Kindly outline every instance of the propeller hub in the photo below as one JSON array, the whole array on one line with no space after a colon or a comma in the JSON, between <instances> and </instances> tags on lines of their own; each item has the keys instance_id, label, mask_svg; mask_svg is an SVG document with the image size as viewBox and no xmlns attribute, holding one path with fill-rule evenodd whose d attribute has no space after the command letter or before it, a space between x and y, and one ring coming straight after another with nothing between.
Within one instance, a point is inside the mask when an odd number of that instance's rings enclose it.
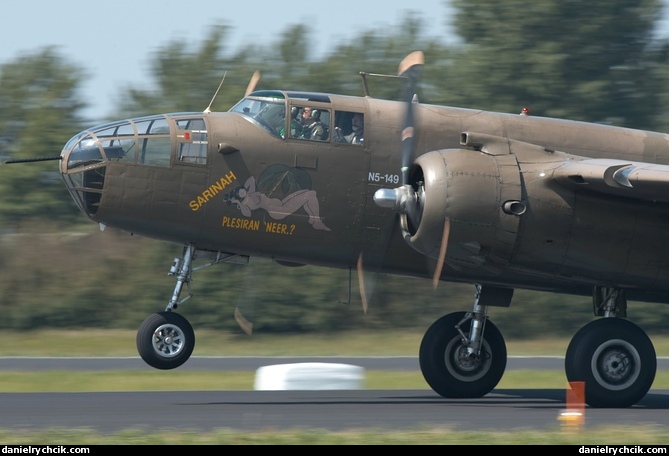
<instances>
[{"instance_id":1,"label":"propeller hub","mask_svg":"<svg viewBox=\"0 0 669 456\"><path fill-rule=\"evenodd\" d=\"M405 185L392 189L380 189L375 192L374 197L375 203L380 207L392 209L400 213L405 214L411 210L417 204L417 197L415 192L410 185Z\"/></svg>"}]
</instances>

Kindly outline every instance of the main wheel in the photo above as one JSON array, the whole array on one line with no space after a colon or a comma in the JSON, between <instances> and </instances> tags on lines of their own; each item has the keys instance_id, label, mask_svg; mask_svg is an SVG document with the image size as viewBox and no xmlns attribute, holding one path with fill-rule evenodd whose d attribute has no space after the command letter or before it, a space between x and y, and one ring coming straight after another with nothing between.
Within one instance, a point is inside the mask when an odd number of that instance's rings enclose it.
<instances>
[{"instance_id":1,"label":"main wheel","mask_svg":"<svg viewBox=\"0 0 669 456\"><path fill-rule=\"evenodd\" d=\"M475 398L484 396L494 389L502 377L506 367L507 353L504 340L498 328L490 321L486 321L480 356L469 356L460 334L455 327L464 317L465 312L458 312L443 316L430 326L423 337L419 354L420 367L425 379L432 389L443 397L452 398ZM465 335L469 335L471 319L462 324L461 329Z\"/></svg>"},{"instance_id":2,"label":"main wheel","mask_svg":"<svg viewBox=\"0 0 669 456\"><path fill-rule=\"evenodd\" d=\"M585 402L591 406L603 408L616 408L629 407L635 404L646 395L653 383L657 367L656 353L651 341L642 329L628 320L620 318L603 318L589 323L579 330L569 344L565 358L565 372L569 382L580 381L585 382Z\"/></svg>"},{"instance_id":3,"label":"main wheel","mask_svg":"<svg viewBox=\"0 0 669 456\"><path fill-rule=\"evenodd\" d=\"M162 312L153 314L146 318L140 326L137 333L137 348L142 359L149 365L155 368L164 370L173 369L180 366L188 360L193 351L195 343L194 333L191 325L182 315L172 312Z\"/></svg>"}]
</instances>

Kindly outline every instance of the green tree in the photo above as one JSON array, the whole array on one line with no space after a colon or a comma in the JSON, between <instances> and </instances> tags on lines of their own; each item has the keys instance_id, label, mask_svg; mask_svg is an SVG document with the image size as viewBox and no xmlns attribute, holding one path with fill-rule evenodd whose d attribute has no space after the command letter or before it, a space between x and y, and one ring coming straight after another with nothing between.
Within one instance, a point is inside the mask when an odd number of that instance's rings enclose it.
<instances>
[{"instance_id":1,"label":"green tree","mask_svg":"<svg viewBox=\"0 0 669 456\"><path fill-rule=\"evenodd\" d=\"M658 52L659 56L657 65L652 69L660 81L660 85L657 92L657 101L659 108L654 113L654 123L656 130L669 133L669 43L660 43Z\"/></svg>"},{"instance_id":2,"label":"green tree","mask_svg":"<svg viewBox=\"0 0 669 456\"><path fill-rule=\"evenodd\" d=\"M447 48L435 37L424 34L424 23L418 13L408 13L402 22L393 27L364 30L351 37L350 41L340 43L318 63L311 65L306 86L308 90L314 90L358 96L364 95L362 83L359 73L364 72L394 76L397 75L398 65L402 59L411 52L418 49L433 57L431 65L447 52ZM401 81L369 76L367 79L370 95L377 98L392 99L404 99L405 91ZM426 85L431 83L427 80L423 80Z\"/></svg>"},{"instance_id":3,"label":"green tree","mask_svg":"<svg viewBox=\"0 0 669 456\"><path fill-rule=\"evenodd\" d=\"M422 48L426 55L420 94L421 102L510 111L529 105L533 113L638 126L666 123L669 94L668 46L653 41L650 34L658 9L658 1L614 1L602 6L574 0L556 2L453 0L461 45L445 46L435 37L426 36L420 16L411 13L396 27L364 30L337 44L322 59L312 57L309 37L312 32L307 25L289 25L276 42L226 50L228 27L215 26L201 43L174 40L151 56L152 87L126 89L116 117L191 110L204 111L225 73L226 79L211 109L226 110L241 98L255 69L263 74L257 88L279 88L363 95L359 71L396 75L398 62L411 51ZM44 225L63 214L82 221L59 179L49 180L56 174L53 162L0 166L0 187L5 195L0 203L0 230L37 215L43 221L25 236L0 236L0 308L4 316L0 328L24 329L42 327L135 327L151 312L163 310L174 288L174 278L165 274L172 258L181 254L181 246L133 237L109 229L102 234L92 225L85 236L43 236ZM354 329L425 328L444 313L471 309L474 286L444 283L433 291L430 281L370 274L368 280L377 282L366 316L362 312L355 271L349 288L349 271L315 267L285 268L267 260L253 258L249 266L219 265L197 271L192 286L194 297L178 309L197 327L239 331L232 314L237 306L253 321L256 332L336 331ZM15 158L57 155L67 139L81 129L77 115L82 106L76 97L76 87L84 74L48 48L0 68L0 155ZM519 291L509 309L490 309L491 317L508 338L571 334L592 316L589 298ZM669 306L630 303L630 316L650 331L662 331L663 315L669 313ZM369 78L371 96L397 99L405 96L400 80ZM560 309L559 315L545 318L547 309Z\"/></svg>"},{"instance_id":4,"label":"green tree","mask_svg":"<svg viewBox=\"0 0 669 456\"><path fill-rule=\"evenodd\" d=\"M243 96L254 71L259 70L262 76L257 88L331 92L353 95L363 95L360 71L389 74L396 74L399 61L412 50L423 49L435 55L443 54L444 49L437 39L423 36L423 23L416 14L409 14L401 24L389 31L381 29L362 30L349 41L338 44L321 60L312 57L309 36L313 31L303 24L288 26L275 43L267 43L263 46L249 45L226 55L224 51L228 30L226 26L212 27L208 36L199 45L191 46L183 40L173 41L155 53L151 62L152 88L131 87L125 90L116 118L178 111L203 111L212 98L224 74L225 81L212 106L212 110L227 110ZM384 98L396 98L403 95L401 84L385 81L370 81L373 96Z\"/></svg>"},{"instance_id":5,"label":"green tree","mask_svg":"<svg viewBox=\"0 0 669 456\"><path fill-rule=\"evenodd\" d=\"M151 74L154 80L152 89L146 89L133 87L126 89L121 98L120 107L115 117L132 117L170 112L204 111L212 100L221 81L225 78L222 87L212 105L213 110L219 109L227 110L243 96L255 68L245 62L258 52L252 47L247 47L228 57L224 56L225 42L229 30L227 26L216 26L211 28L207 37L195 49L191 49L188 42L182 39L174 40L156 52L151 63Z\"/></svg>"},{"instance_id":6,"label":"green tree","mask_svg":"<svg viewBox=\"0 0 669 456\"><path fill-rule=\"evenodd\" d=\"M21 56L15 60L0 67L0 156L3 160L45 157L57 157L67 141L82 128L80 113L84 105L77 91L85 74L80 68L65 61L53 48L49 47L34 53ZM0 229L12 228L26 219L41 217L51 221L60 218L71 218L78 213L58 174L58 161L0 165L0 193L4 196L0 201Z\"/></svg>"},{"instance_id":7,"label":"green tree","mask_svg":"<svg viewBox=\"0 0 669 456\"><path fill-rule=\"evenodd\" d=\"M529 106L536 115L568 118L637 127L653 127L653 115L659 109L657 93L661 85L655 68L662 56L658 51L654 38L655 22L660 15L662 6L660 0L613 0L605 3L580 0L549 0L545 1L517 0L502 2L491 0L452 0L457 12L454 19L455 30L464 41L443 89L445 95L457 104L505 112L519 112L523 106Z\"/></svg>"}]
</instances>

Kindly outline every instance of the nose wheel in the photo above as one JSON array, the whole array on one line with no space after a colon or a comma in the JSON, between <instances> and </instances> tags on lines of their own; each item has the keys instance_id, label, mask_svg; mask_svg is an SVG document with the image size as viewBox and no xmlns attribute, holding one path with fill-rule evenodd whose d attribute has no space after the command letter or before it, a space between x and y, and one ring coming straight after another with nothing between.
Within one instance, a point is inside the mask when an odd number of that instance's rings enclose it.
<instances>
[{"instance_id":1,"label":"nose wheel","mask_svg":"<svg viewBox=\"0 0 669 456\"><path fill-rule=\"evenodd\" d=\"M150 315L140 326L137 335L137 346L140 356L146 363L155 368L165 370L173 369L180 366L187 361L193 351L195 343L194 332L189 322L182 316L174 312L166 311Z\"/></svg>"}]
</instances>

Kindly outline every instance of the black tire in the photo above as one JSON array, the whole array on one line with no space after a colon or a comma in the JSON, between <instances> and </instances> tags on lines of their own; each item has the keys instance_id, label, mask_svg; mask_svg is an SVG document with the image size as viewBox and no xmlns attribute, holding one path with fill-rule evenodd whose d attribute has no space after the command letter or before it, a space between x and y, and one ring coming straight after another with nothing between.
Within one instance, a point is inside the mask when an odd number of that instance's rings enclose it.
<instances>
[{"instance_id":1,"label":"black tire","mask_svg":"<svg viewBox=\"0 0 669 456\"><path fill-rule=\"evenodd\" d=\"M149 365L155 368L165 370L177 368L187 361L192 354L195 344L194 332L189 322L182 315L172 312L161 312L153 314L146 318L140 326L137 333L137 348L142 359Z\"/></svg>"},{"instance_id":2,"label":"black tire","mask_svg":"<svg viewBox=\"0 0 669 456\"><path fill-rule=\"evenodd\" d=\"M576 349L580 344L582 339L589 331L589 324L586 324L577 331L570 341L565 356L565 371L567 379L571 378L575 378L577 375L577 371L575 368L575 363L567 360L574 360L575 353Z\"/></svg>"},{"instance_id":3,"label":"black tire","mask_svg":"<svg viewBox=\"0 0 669 456\"><path fill-rule=\"evenodd\" d=\"M580 381L585 382L585 402L592 407L605 408L626 408L635 404L645 396L650 389L655 377L657 366L656 354L651 341L642 329L628 320L620 318L603 318L589 323L579 330L570 343L565 358L565 373L569 382Z\"/></svg>"},{"instance_id":4,"label":"black tire","mask_svg":"<svg viewBox=\"0 0 669 456\"><path fill-rule=\"evenodd\" d=\"M440 395L447 398L475 398L482 397L492 391L502 378L506 367L507 357L505 342L498 328L490 320L486 321L482 344L481 356L475 360L466 359L457 355L465 353L466 348L462 343L460 334L455 327L464 317L465 312L456 312L442 317L432 324L425 334L420 347L419 358L421 370L426 381L433 390ZM468 336L471 323L471 319L460 326L464 334Z\"/></svg>"}]
</instances>

